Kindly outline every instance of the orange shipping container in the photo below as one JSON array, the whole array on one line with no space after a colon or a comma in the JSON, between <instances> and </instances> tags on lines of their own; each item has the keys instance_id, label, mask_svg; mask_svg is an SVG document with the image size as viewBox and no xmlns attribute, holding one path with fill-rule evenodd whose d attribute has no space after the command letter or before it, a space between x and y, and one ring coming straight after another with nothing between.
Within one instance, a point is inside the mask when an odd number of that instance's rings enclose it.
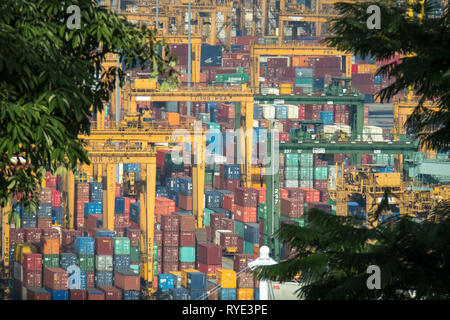
<instances>
[{"instance_id":1,"label":"orange shipping container","mask_svg":"<svg viewBox=\"0 0 450 320\"><path fill-rule=\"evenodd\" d=\"M235 216L235 220L241 221L246 223L257 222L257 211L256 207L243 207L235 204L235 213L234 211Z\"/></svg>"},{"instance_id":2,"label":"orange shipping container","mask_svg":"<svg viewBox=\"0 0 450 320\"><path fill-rule=\"evenodd\" d=\"M309 57L307 56L293 56L291 62L291 66L294 67L305 67L309 66Z\"/></svg>"},{"instance_id":3,"label":"orange shipping container","mask_svg":"<svg viewBox=\"0 0 450 320\"><path fill-rule=\"evenodd\" d=\"M192 203L192 196L187 196L180 193L179 196L179 208L183 209L184 210L189 211L193 210Z\"/></svg>"},{"instance_id":4,"label":"orange shipping container","mask_svg":"<svg viewBox=\"0 0 450 320\"><path fill-rule=\"evenodd\" d=\"M180 124L180 114L175 112L166 112L166 120L168 120L169 124L169 125L176 126Z\"/></svg>"},{"instance_id":5,"label":"orange shipping container","mask_svg":"<svg viewBox=\"0 0 450 320\"><path fill-rule=\"evenodd\" d=\"M52 255L59 254L60 252L60 246L59 239L52 238L48 237L45 237L41 238L41 245L43 252L44 255Z\"/></svg>"}]
</instances>

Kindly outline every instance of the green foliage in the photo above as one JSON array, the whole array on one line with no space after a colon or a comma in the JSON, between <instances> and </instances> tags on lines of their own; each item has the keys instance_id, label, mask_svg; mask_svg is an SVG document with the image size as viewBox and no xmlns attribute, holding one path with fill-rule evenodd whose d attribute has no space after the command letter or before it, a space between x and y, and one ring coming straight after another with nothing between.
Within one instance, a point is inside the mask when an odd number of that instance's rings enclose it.
<instances>
[{"instance_id":1,"label":"green foliage","mask_svg":"<svg viewBox=\"0 0 450 320\"><path fill-rule=\"evenodd\" d=\"M326 39L326 43L339 49L363 56L372 56L379 60L387 60L398 54L404 56L399 63L386 63L376 73L396 80L378 93L382 101L389 101L398 93L412 87L419 99L418 104L414 112L407 121L407 126L417 134L421 143L428 147L440 150L448 150L450 146L450 94L448 89L450 85L450 47L449 14L447 6L443 18L435 18L431 13L436 8L435 1L425 0L425 16L421 22L418 17L421 9L418 1L412 8L414 12L414 19L407 16L408 1L397 1L379 0L353 4L347 3L337 3L335 6L340 16L332 20L331 31L335 34ZM379 5L381 13L381 29L368 30L366 22L370 15L366 13L367 7L372 4ZM434 111L422 107L426 100L432 101L438 110Z\"/></svg>"},{"instance_id":2,"label":"green foliage","mask_svg":"<svg viewBox=\"0 0 450 320\"><path fill-rule=\"evenodd\" d=\"M115 86L117 75L123 85L125 74L120 68L112 67L106 69L100 65L112 54L119 54L129 69L138 65L153 70L155 75L165 80L164 88L178 84L177 73L172 66L176 58L167 43L156 41L154 31L143 27L139 29L114 13L87 0L69 0L62 2L58 0L5 0L0 3L0 107L0 207L10 202L14 195L23 195L22 200L26 205L36 201L37 186L44 177L42 168L50 169L53 173L61 165L73 170L78 162L86 164L89 160L78 135L90 132L90 115L102 110ZM65 12L70 5L79 5L81 14L81 29L68 29L66 22L70 15ZM10 159L20 155L27 159L27 165L12 163Z\"/></svg>"},{"instance_id":3,"label":"green foliage","mask_svg":"<svg viewBox=\"0 0 450 320\"><path fill-rule=\"evenodd\" d=\"M257 269L257 277L278 281L290 281L300 272L305 285L297 291L299 298L315 300L320 299L349 299L356 300L377 299L448 299L450 282L448 275L450 271L450 234L449 203L443 203L436 209L441 221L437 223L432 219L421 222L406 216L389 218L374 228L367 228L361 220L356 218L332 215L313 209L306 214L307 226L282 225L276 235L289 243L296 253L286 260L276 265ZM366 269L371 265L378 265L381 270L381 290L369 290L366 283L369 276ZM414 298L408 292L415 292Z\"/></svg>"}]
</instances>

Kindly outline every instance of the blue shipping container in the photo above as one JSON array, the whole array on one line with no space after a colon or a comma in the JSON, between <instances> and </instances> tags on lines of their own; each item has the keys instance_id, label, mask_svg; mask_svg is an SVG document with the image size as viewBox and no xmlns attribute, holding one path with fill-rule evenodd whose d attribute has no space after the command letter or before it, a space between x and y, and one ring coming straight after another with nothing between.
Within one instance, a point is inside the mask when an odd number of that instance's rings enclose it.
<instances>
[{"instance_id":1,"label":"blue shipping container","mask_svg":"<svg viewBox=\"0 0 450 320\"><path fill-rule=\"evenodd\" d=\"M95 236L98 237L114 237L116 236L116 232L111 230L97 230Z\"/></svg>"},{"instance_id":2,"label":"blue shipping container","mask_svg":"<svg viewBox=\"0 0 450 320\"><path fill-rule=\"evenodd\" d=\"M167 187L163 186L157 186L156 189L156 197L164 197L168 198L169 194Z\"/></svg>"},{"instance_id":3,"label":"blue shipping container","mask_svg":"<svg viewBox=\"0 0 450 320\"><path fill-rule=\"evenodd\" d=\"M171 288L173 289L169 289L169 293L172 298L172 300L190 300L190 295L189 290L188 290L185 288Z\"/></svg>"},{"instance_id":4,"label":"blue shipping container","mask_svg":"<svg viewBox=\"0 0 450 320\"><path fill-rule=\"evenodd\" d=\"M381 85L382 83L382 75L375 75L374 78L374 84L377 85Z\"/></svg>"},{"instance_id":5,"label":"blue shipping container","mask_svg":"<svg viewBox=\"0 0 450 320\"><path fill-rule=\"evenodd\" d=\"M129 290L123 290L122 293L123 300L140 300L140 293L139 291Z\"/></svg>"},{"instance_id":6,"label":"blue shipping container","mask_svg":"<svg viewBox=\"0 0 450 320\"><path fill-rule=\"evenodd\" d=\"M180 183L180 186L179 191L184 195L188 196L192 195L192 189L193 191L192 182L192 178L181 178L179 179Z\"/></svg>"},{"instance_id":7,"label":"blue shipping container","mask_svg":"<svg viewBox=\"0 0 450 320\"><path fill-rule=\"evenodd\" d=\"M373 95L371 94L365 94L365 101L363 102L368 103L373 103Z\"/></svg>"},{"instance_id":8,"label":"blue shipping container","mask_svg":"<svg viewBox=\"0 0 450 320\"><path fill-rule=\"evenodd\" d=\"M206 190L204 191L205 197L205 206L208 208L220 208L222 205L222 197L221 193L211 190Z\"/></svg>"},{"instance_id":9,"label":"blue shipping container","mask_svg":"<svg viewBox=\"0 0 450 320\"><path fill-rule=\"evenodd\" d=\"M165 183L166 187L168 187L169 191L178 191L180 186L179 178L166 178Z\"/></svg>"},{"instance_id":10,"label":"blue shipping container","mask_svg":"<svg viewBox=\"0 0 450 320\"><path fill-rule=\"evenodd\" d=\"M175 287L175 276L172 274L159 274L158 277L158 290L163 291L167 291Z\"/></svg>"},{"instance_id":11,"label":"blue shipping container","mask_svg":"<svg viewBox=\"0 0 450 320\"><path fill-rule=\"evenodd\" d=\"M205 289L199 290L194 290L192 289L188 292L190 292L191 300L206 300L206 291Z\"/></svg>"},{"instance_id":12,"label":"blue shipping container","mask_svg":"<svg viewBox=\"0 0 450 320\"><path fill-rule=\"evenodd\" d=\"M75 240L75 252L79 254L85 254L89 255L94 254L94 239L90 237L76 237Z\"/></svg>"},{"instance_id":13,"label":"blue shipping container","mask_svg":"<svg viewBox=\"0 0 450 320\"><path fill-rule=\"evenodd\" d=\"M220 289L219 290L219 300L237 300L236 293L236 289L234 288L222 288Z\"/></svg>"},{"instance_id":14,"label":"blue shipping container","mask_svg":"<svg viewBox=\"0 0 450 320\"><path fill-rule=\"evenodd\" d=\"M135 203L130 203L130 220L134 222L139 223L140 205L139 201Z\"/></svg>"},{"instance_id":15,"label":"blue shipping container","mask_svg":"<svg viewBox=\"0 0 450 320\"><path fill-rule=\"evenodd\" d=\"M51 295L51 300L69 300L69 295L67 290L54 290L50 288L46 287L45 288Z\"/></svg>"},{"instance_id":16,"label":"blue shipping container","mask_svg":"<svg viewBox=\"0 0 450 320\"><path fill-rule=\"evenodd\" d=\"M113 259L114 271L124 271L129 270L130 262L130 255L114 255Z\"/></svg>"},{"instance_id":17,"label":"blue shipping container","mask_svg":"<svg viewBox=\"0 0 450 320\"><path fill-rule=\"evenodd\" d=\"M36 214L37 218L51 218L52 216L52 205L50 204L40 204L37 210Z\"/></svg>"},{"instance_id":18,"label":"blue shipping container","mask_svg":"<svg viewBox=\"0 0 450 320\"><path fill-rule=\"evenodd\" d=\"M219 106L217 102L206 102L205 106L205 110L208 114L209 113L213 110L218 110Z\"/></svg>"},{"instance_id":19,"label":"blue shipping container","mask_svg":"<svg viewBox=\"0 0 450 320\"><path fill-rule=\"evenodd\" d=\"M358 211L359 204L356 202L349 202L347 203L348 207L348 215L354 216L357 215Z\"/></svg>"},{"instance_id":20,"label":"blue shipping container","mask_svg":"<svg viewBox=\"0 0 450 320\"><path fill-rule=\"evenodd\" d=\"M221 66L222 64L222 46L220 45L215 45L211 46L207 44L202 44L201 53L201 66Z\"/></svg>"},{"instance_id":21,"label":"blue shipping container","mask_svg":"<svg viewBox=\"0 0 450 320\"><path fill-rule=\"evenodd\" d=\"M245 223L244 228L244 240L255 244L259 242L259 223Z\"/></svg>"},{"instance_id":22,"label":"blue shipping container","mask_svg":"<svg viewBox=\"0 0 450 320\"><path fill-rule=\"evenodd\" d=\"M98 203L94 202L89 202L84 204L84 214L85 218L87 218L89 214L102 214L102 205Z\"/></svg>"},{"instance_id":23,"label":"blue shipping container","mask_svg":"<svg viewBox=\"0 0 450 320\"><path fill-rule=\"evenodd\" d=\"M231 180L240 179L241 173L240 166L238 165L224 165L224 178L228 180Z\"/></svg>"},{"instance_id":24,"label":"blue shipping container","mask_svg":"<svg viewBox=\"0 0 450 320\"><path fill-rule=\"evenodd\" d=\"M206 290L206 274L202 272L188 272L187 275L187 287L188 289L197 290Z\"/></svg>"},{"instance_id":25,"label":"blue shipping container","mask_svg":"<svg viewBox=\"0 0 450 320\"><path fill-rule=\"evenodd\" d=\"M170 191L169 194L169 198L174 201L176 206L178 207L179 201L179 192L177 191Z\"/></svg>"},{"instance_id":26,"label":"blue shipping container","mask_svg":"<svg viewBox=\"0 0 450 320\"><path fill-rule=\"evenodd\" d=\"M321 121L322 121L324 125L332 125L334 122L334 117L333 112L329 111L320 111L319 113L319 117Z\"/></svg>"},{"instance_id":27,"label":"blue shipping container","mask_svg":"<svg viewBox=\"0 0 450 320\"><path fill-rule=\"evenodd\" d=\"M67 270L68 267L72 265L76 265L78 264L78 260L76 254L72 253L60 253L60 267L66 270Z\"/></svg>"},{"instance_id":28,"label":"blue shipping container","mask_svg":"<svg viewBox=\"0 0 450 320\"><path fill-rule=\"evenodd\" d=\"M275 105L275 113L276 119L286 119L287 117L287 107L284 105Z\"/></svg>"},{"instance_id":29,"label":"blue shipping container","mask_svg":"<svg viewBox=\"0 0 450 320\"><path fill-rule=\"evenodd\" d=\"M121 197L115 197L115 205L114 209L115 213L117 213L121 214L125 213L125 199Z\"/></svg>"},{"instance_id":30,"label":"blue shipping container","mask_svg":"<svg viewBox=\"0 0 450 320\"><path fill-rule=\"evenodd\" d=\"M113 272L103 271L96 271L95 274L95 283L96 287L107 286L113 286L114 278L114 274Z\"/></svg>"}]
</instances>

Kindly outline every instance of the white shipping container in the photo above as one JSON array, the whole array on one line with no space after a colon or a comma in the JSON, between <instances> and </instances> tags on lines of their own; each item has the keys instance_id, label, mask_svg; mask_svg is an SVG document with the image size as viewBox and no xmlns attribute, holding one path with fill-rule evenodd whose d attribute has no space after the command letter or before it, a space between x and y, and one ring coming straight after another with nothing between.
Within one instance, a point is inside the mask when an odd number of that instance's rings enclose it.
<instances>
[{"instance_id":1,"label":"white shipping container","mask_svg":"<svg viewBox=\"0 0 450 320\"><path fill-rule=\"evenodd\" d=\"M275 119L275 107L273 105L267 104L263 104L261 105L263 108L263 117L266 119Z\"/></svg>"},{"instance_id":2,"label":"white shipping container","mask_svg":"<svg viewBox=\"0 0 450 320\"><path fill-rule=\"evenodd\" d=\"M279 95L279 89L277 88L266 87L262 87L261 90L261 94L264 95Z\"/></svg>"},{"instance_id":3,"label":"white shipping container","mask_svg":"<svg viewBox=\"0 0 450 320\"><path fill-rule=\"evenodd\" d=\"M297 188L299 187L299 183L298 180L285 180L285 187L288 188Z\"/></svg>"},{"instance_id":4,"label":"white shipping container","mask_svg":"<svg viewBox=\"0 0 450 320\"><path fill-rule=\"evenodd\" d=\"M381 127L373 126L364 126L363 129L363 141L371 141L382 142L383 140L383 130Z\"/></svg>"},{"instance_id":5,"label":"white shipping container","mask_svg":"<svg viewBox=\"0 0 450 320\"><path fill-rule=\"evenodd\" d=\"M299 187L313 188L313 180L300 180L299 185Z\"/></svg>"},{"instance_id":6,"label":"white shipping container","mask_svg":"<svg viewBox=\"0 0 450 320\"><path fill-rule=\"evenodd\" d=\"M334 124L337 126L337 130L348 134L351 134L351 127L349 125L341 124Z\"/></svg>"},{"instance_id":7,"label":"white shipping container","mask_svg":"<svg viewBox=\"0 0 450 320\"><path fill-rule=\"evenodd\" d=\"M111 255L96 255L95 260L95 266L97 271L105 271L112 272L113 270L113 256Z\"/></svg>"},{"instance_id":8,"label":"white shipping container","mask_svg":"<svg viewBox=\"0 0 450 320\"><path fill-rule=\"evenodd\" d=\"M253 127L255 128L259 127L259 121L254 119L253 122Z\"/></svg>"},{"instance_id":9,"label":"white shipping container","mask_svg":"<svg viewBox=\"0 0 450 320\"><path fill-rule=\"evenodd\" d=\"M297 105L286 105L287 109L287 118L290 119L298 119L299 115L299 110Z\"/></svg>"},{"instance_id":10,"label":"white shipping container","mask_svg":"<svg viewBox=\"0 0 450 320\"><path fill-rule=\"evenodd\" d=\"M277 129L279 132L283 132L283 123L279 122L280 121L275 121L274 124L274 129Z\"/></svg>"}]
</instances>

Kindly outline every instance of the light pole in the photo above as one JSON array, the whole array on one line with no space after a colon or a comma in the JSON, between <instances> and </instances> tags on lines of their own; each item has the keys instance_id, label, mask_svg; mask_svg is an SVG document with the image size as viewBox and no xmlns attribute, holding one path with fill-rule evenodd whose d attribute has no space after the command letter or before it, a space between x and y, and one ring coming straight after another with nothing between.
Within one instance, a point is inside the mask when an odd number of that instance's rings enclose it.
<instances>
[{"instance_id":1,"label":"light pole","mask_svg":"<svg viewBox=\"0 0 450 320\"><path fill-rule=\"evenodd\" d=\"M191 0L189 0L188 7L188 86L190 89L191 85L192 75L191 69L192 65L191 46ZM191 101L187 101L187 115L190 116L191 114Z\"/></svg>"}]
</instances>

